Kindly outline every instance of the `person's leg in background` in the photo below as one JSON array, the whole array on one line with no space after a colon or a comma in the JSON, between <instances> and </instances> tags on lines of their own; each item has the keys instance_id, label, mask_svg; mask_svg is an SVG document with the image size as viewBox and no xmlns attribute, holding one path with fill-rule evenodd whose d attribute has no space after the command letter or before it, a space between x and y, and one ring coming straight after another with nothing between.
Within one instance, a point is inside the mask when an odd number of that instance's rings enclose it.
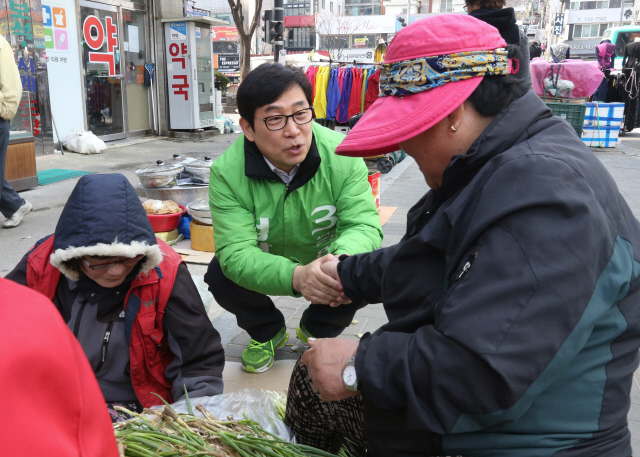
<instances>
[{"instance_id":1,"label":"person's leg in background","mask_svg":"<svg viewBox=\"0 0 640 457\"><path fill-rule=\"evenodd\" d=\"M304 312L297 330L298 338L306 344L308 337L321 338L331 338L339 336L345 328L350 325L357 310L362 308L368 304L366 301L348 303L336 307L332 307L325 305L311 304Z\"/></svg>"},{"instance_id":2,"label":"person's leg in background","mask_svg":"<svg viewBox=\"0 0 640 457\"><path fill-rule=\"evenodd\" d=\"M272 366L274 359L274 352L276 348L284 346L288 340L284 317L267 295L249 290L238 285L226 277L223 273L218 259L214 257L207 270L204 279L218 304L223 308L236 316L238 326L247 331L251 338L251 342L242 355L242 364L245 371L257 373L266 371Z\"/></svg>"},{"instance_id":3,"label":"person's leg in background","mask_svg":"<svg viewBox=\"0 0 640 457\"><path fill-rule=\"evenodd\" d=\"M5 177L5 165L9 139L10 131L10 121L0 118L0 176L1 180L0 185L0 212L6 219L3 224L3 228L10 228L15 227L21 222L22 218L32 210L32 205L21 198L8 182Z\"/></svg>"}]
</instances>

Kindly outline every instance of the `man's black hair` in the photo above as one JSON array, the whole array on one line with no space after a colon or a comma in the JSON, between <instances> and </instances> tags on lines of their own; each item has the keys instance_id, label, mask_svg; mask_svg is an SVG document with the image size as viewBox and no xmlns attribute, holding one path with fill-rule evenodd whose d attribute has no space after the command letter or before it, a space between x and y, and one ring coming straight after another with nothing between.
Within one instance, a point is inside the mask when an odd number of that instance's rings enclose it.
<instances>
[{"instance_id":1,"label":"man's black hair","mask_svg":"<svg viewBox=\"0 0 640 457\"><path fill-rule=\"evenodd\" d=\"M238 111L241 117L245 119L250 125L253 130L254 126L254 117L256 109L274 102L285 92L290 89L296 84L301 87L309 104L312 105L312 87L310 82L303 72L297 69L276 64L265 63L256 68L247 75L243 80L238 89L237 96Z\"/></svg>"},{"instance_id":2,"label":"man's black hair","mask_svg":"<svg viewBox=\"0 0 640 457\"><path fill-rule=\"evenodd\" d=\"M521 75L507 75L505 76L485 76L480 84L470 96L467 100L476 111L483 117L494 117L501 111L509 107L511 103L525 94L531 88ZM517 46L511 45L507 47L508 53L508 58L512 58L521 59L521 54Z\"/></svg>"}]
</instances>

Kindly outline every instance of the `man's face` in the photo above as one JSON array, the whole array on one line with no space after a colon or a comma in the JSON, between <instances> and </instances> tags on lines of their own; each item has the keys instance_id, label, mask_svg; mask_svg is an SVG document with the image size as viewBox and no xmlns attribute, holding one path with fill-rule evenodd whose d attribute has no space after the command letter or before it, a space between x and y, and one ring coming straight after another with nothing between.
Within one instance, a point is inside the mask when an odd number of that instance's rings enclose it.
<instances>
[{"instance_id":1,"label":"man's face","mask_svg":"<svg viewBox=\"0 0 640 457\"><path fill-rule=\"evenodd\" d=\"M279 130L269 130L262 119L272 116L281 115L291 115L310 106L300 85L295 84L274 102L256 109L254 115L254 125L253 129L245 119L240 118L240 124L247 139L254 142L265 157L276 167L288 173L298 164L304 160L310 148L312 139L312 122L301 125L296 124L292 118L288 118L285 127Z\"/></svg>"}]
</instances>

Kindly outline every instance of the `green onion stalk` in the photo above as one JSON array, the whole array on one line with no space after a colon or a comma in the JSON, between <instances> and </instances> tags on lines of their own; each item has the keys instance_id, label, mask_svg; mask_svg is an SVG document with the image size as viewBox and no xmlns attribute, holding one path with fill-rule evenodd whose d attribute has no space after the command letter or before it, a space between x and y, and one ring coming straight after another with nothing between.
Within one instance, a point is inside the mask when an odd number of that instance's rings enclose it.
<instances>
[{"instance_id":1,"label":"green onion stalk","mask_svg":"<svg viewBox=\"0 0 640 457\"><path fill-rule=\"evenodd\" d=\"M291 443L263 429L259 423L248 419L234 420L233 416L228 416L227 420L218 419L199 404L194 408L204 417L195 416L187 395L187 404L190 414L179 414L166 403L162 410L145 409L141 415L118 405L114 408L131 416L128 420L113 424L120 456L140 457L199 456L235 457L336 457L332 454L309 446ZM347 449L343 448L338 455L342 457L352 457Z\"/></svg>"}]
</instances>

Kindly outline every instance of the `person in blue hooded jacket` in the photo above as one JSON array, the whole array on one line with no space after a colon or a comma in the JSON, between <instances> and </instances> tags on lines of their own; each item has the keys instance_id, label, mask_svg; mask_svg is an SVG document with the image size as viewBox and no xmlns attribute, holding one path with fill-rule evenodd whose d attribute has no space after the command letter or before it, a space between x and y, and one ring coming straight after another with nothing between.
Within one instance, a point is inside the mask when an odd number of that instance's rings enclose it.
<instances>
[{"instance_id":1,"label":"person in blue hooded jacket","mask_svg":"<svg viewBox=\"0 0 640 457\"><path fill-rule=\"evenodd\" d=\"M142 205L131 184L122 174L94 174L81 177L63 209L54 234L39 240L6 278L36 290L51 299L80 343L92 367L108 405L119 404L136 411L161 403L155 392L170 403L185 396L185 390L192 397L217 395L223 392L222 372L224 365L224 353L218 332L211 325L197 289L182 258L167 244L156 238ZM114 420L120 419L116 410L109 408Z\"/></svg>"}]
</instances>

